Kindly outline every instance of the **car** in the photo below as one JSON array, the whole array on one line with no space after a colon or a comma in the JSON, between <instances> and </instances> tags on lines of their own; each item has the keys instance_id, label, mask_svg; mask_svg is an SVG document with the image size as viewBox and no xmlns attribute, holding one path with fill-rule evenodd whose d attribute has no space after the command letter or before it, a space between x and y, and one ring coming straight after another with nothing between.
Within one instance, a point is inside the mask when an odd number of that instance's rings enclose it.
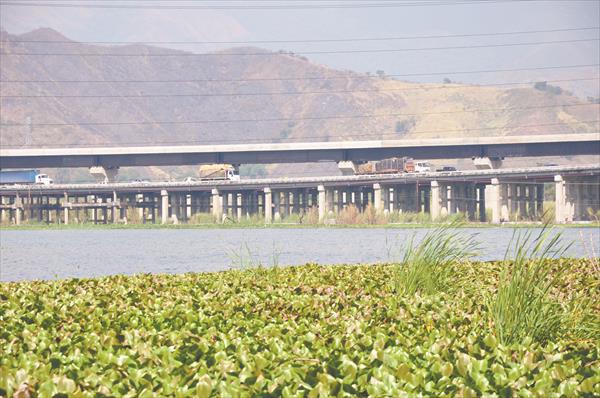
<instances>
[{"instance_id":1,"label":"car","mask_svg":"<svg viewBox=\"0 0 600 398\"><path fill-rule=\"evenodd\" d=\"M185 178L184 177L183 182L187 183L191 183L198 182L198 179L194 177L189 176Z\"/></svg>"},{"instance_id":2,"label":"car","mask_svg":"<svg viewBox=\"0 0 600 398\"><path fill-rule=\"evenodd\" d=\"M441 167L436 169L436 172L446 172L457 171L456 167L452 166L443 166Z\"/></svg>"},{"instance_id":3,"label":"car","mask_svg":"<svg viewBox=\"0 0 600 398\"><path fill-rule=\"evenodd\" d=\"M131 181L131 183L138 184L145 184L150 183L150 181L141 179L135 179Z\"/></svg>"}]
</instances>

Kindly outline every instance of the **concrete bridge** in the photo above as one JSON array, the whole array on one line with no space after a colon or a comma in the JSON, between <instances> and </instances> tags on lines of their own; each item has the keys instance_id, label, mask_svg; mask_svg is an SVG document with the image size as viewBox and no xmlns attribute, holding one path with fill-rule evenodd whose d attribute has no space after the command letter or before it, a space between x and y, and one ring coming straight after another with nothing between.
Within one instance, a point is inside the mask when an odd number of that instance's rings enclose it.
<instances>
[{"instance_id":1,"label":"concrete bridge","mask_svg":"<svg viewBox=\"0 0 600 398\"><path fill-rule=\"evenodd\" d=\"M314 214L318 222L327 223L352 208L360 212L369 212L385 217L403 213L422 213L434 221L461 212L468 220L495 223L520 220L540 220L549 202L554 202L555 222L560 223L594 220L600 208L600 164L568 167L563 166L514 169L480 170L433 173L412 173L383 175L243 180L239 182L225 181L130 183L2 186L0 190L0 218L3 223L21 224L28 221L54 223L90 222L99 223L136 222L149 223L190 222L202 215L207 219L222 223L224 219L238 221L244 218L260 216L266 224L285 219L294 214L303 215Z\"/></svg>"},{"instance_id":2,"label":"concrete bridge","mask_svg":"<svg viewBox=\"0 0 600 398\"><path fill-rule=\"evenodd\" d=\"M192 165L218 163L241 164L355 161L360 162L402 156L408 156L417 159L441 159L481 157L488 158L550 156L600 155L600 136L597 132L580 134L452 138L353 141L246 144L118 147L16 148L0 147L0 168L30 168L103 167L107 169L116 169L120 167L139 166Z\"/></svg>"}]
</instances>

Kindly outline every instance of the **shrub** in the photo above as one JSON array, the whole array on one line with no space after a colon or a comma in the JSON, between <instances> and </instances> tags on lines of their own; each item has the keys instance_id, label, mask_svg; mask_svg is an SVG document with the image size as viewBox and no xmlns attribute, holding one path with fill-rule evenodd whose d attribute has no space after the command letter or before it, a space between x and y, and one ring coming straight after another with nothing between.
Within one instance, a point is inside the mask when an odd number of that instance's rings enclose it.
<instances>
[{"instance_id":1,"label":"shrub","mask_svg":"<svg viewBox=\"0 0 600 398\"><path fill-rule=\"evenodd\" d=\"M336 214L336 224L355 225L363 223L363 216L355 205L351 204L346 207Z\"/></svg>"}]
</instances>

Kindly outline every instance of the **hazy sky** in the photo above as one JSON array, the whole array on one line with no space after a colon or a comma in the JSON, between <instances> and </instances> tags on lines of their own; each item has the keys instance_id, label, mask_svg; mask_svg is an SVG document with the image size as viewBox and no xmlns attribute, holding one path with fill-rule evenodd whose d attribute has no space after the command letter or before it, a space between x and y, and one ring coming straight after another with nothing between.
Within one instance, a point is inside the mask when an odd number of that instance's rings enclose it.
<instances>
[{"instance_id":1,"label":"hazy sky","mask_svg":"<svg viewBox=\"0 0 600 398\"><path fill-rule=\"evenodd\" d=\"M283 10L185 10L61 8L2 6L1 25L9 33L23 33L39 27L48 27L58 30L75 41L233 41L335 39L481 33L540 30L600 26L600 1L507 1L497 0L484 4L425 5L384 8ZM307 55L312 61L343 69L374 72L380 69L390 74L527 67L600 63L600 55L597 42L590 42L513 47L379 53L331 54ZM291 50L295 52L355 49L390 49L549 41L599 37L598 29L585 31L486 37L382 41L376 42L255 44L263 48ZM468 82L492 82L584 76L598 74L598 69L583 70L523 72L507 74L457 75L456 80ZM231 5L250 3L234 1L209 2L189 1L109 1L110 4ZM236 45L203 45L172 46L200 52ZM255 1L250 4L289 4L324 3L317 1L291 2ZM582 83L597 93L599 81ZM441 76L415 78L440 82ZM367 3L367 0L358 0L353 3ZM61 4L74 1L55 1Z\"/></svg>"}]
</instances>

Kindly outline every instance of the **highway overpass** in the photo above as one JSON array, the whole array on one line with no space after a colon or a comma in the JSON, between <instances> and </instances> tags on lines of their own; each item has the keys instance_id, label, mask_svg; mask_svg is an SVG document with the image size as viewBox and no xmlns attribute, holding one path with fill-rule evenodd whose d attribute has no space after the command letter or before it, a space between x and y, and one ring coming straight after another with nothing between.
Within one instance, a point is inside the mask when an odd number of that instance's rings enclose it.
<instances>
[{"instance_id":1,"label":"highway overpass","mask_svg":"<svg viewBox=\"0 0 600 398\"><path fill-rule=\"evenodd\" d=\"M454 138L353 141L244 144L157 146L72 147L54 148L0 148L0 168L57 168L101 166L105 168L140 166L193 165L214 163L247 164L354 161L358 162L403 156L408 156L417 159L438 159L484 157L521 157L595 155L600 154L600 133L586 133L584 134Z\"/></svg>"},{"instance_id":2,"label":"highway overpass","mask_svg":"<svg viewBox=\"0 0 600 398\"><path fill-rule=\"evenodd\" d=\"M600 205L600 165L539 167L512 169L344 176L262 179L252 179L237 181L215 181L84 184L26 185L0 185L0 223L42 222L51 223L91 222L96 223L160 222L164 223L195 222L200 215L218 222L237 222L252 216L264 217L265 224L284 219L293 214L318 217L318 222L329 223L347 210L374 213L387 217L392 214L418 213L435 221L459 212L470 220L497 223L513 220L540 221L545 215L544 203L547 184L554 184L555 221L559 223L596 220Z\"/></svg>"}]
</instances>

